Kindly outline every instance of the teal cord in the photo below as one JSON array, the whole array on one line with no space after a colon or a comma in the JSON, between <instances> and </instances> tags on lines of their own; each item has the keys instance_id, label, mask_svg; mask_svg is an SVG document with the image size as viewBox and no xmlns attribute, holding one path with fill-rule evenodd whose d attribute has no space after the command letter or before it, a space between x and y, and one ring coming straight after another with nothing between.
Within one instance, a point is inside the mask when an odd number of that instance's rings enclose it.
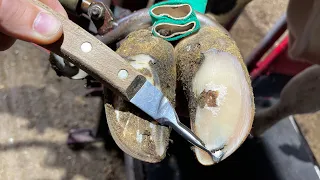
<instances>
[{"instance_id":1,"label":"teal cord","mask_svg":"<svg viewBox=\"0 0 320 180\"><path fill-rule=\"evenodd\" d=\"M195 10L201 13L204 13L207 5L207 0L169 0L167 1L163 1L155 4L149 9L149 13L151 17L153 25L152 32L154 36L160 37L168 41L175 41L192 34L196 32L200 29L200 23L196 16ZM184 12L187 10L182 6L189 6L188 10L191 10L188 12ZM169 33L167 35L162 35L161 32ZM176 34L172 37L171 34ZM177 11L181 11L178 14ZM194 26L190 26L191 23Z\"/></svg>"},{"instance_id":2,"label":"teal cord","mask_svg":"<svg viewBox=\"0 0 320 180\"><path fill-rule=\"evenodd\" d=\"M170 0L168 1L174 2L178 2L187 3L191 5L191 6L194 10L199 12L203 14L205 13L207 4L207 0Z\"/></svg>"}]
</instances>

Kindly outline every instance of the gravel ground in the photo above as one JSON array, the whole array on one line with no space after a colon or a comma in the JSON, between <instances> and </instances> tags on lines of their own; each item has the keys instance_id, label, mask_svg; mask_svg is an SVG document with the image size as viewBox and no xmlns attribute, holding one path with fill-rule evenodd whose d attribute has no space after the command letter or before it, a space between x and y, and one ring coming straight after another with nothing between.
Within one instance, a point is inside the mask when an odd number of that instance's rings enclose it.
<instances>
[{"instance_id":1,"label":"gravel ground","mask_svg":"<svg viewBox=\"0 0 320 180\"><path fill-rule=\"evenodd\" d=\"M27 43L19 41L8 51L0 52L0 174L1 180L18 180L22 179L29 180L70 180L93 179L97 180L110 179L125 179L124 174L123 161L118 148L105 148L101 143L81 151L75 152L68 149L65 143L68 130L72 128L84 127L88 128L95 127L100 114L101 101L97 98L84 98L83 96L86 92L83 81L72 81L68 79L57 77L49 65L47 54ZM231 31L233 37L239 46L244 57L247 57L254 48L277 20L285 11L288 0L256 0L249 4ZM319 133L314 130L320 125L319 114L316 115L296 116L316 155L320 160Z\"/></svg>"}]
</instances>

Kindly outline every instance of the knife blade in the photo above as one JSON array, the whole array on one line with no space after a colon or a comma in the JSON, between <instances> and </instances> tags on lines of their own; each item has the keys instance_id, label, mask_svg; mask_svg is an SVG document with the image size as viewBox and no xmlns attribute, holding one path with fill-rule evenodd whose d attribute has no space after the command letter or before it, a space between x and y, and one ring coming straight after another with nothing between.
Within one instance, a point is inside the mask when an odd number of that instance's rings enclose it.
<instances>
[{"instance_id":1,"label":"knife blade","mask_svg":"<svg viewBox=\"0 0 320 180\"><path fill-rule=\"evenodd\" d=\"M43 46L41 46L59 55L74 64L81 69L85 71L90 75L115 92L121 95L128 101L136 106L162 125L167 125L171 127L184 138L194 145L209 153L215 162L219 162L223 156L223 152L212 152L206 148L204 143L188 128L181 123L173 107L168 100L159 89L152 85L141 73L136 70L119 55L111 49L89 33L76 24L60 14L56 12L41 2L36 0L31 0L35 5L41 7L61 21L63 28L63 36L56 42L52 44Z\"/></svg>"}]
</instances>

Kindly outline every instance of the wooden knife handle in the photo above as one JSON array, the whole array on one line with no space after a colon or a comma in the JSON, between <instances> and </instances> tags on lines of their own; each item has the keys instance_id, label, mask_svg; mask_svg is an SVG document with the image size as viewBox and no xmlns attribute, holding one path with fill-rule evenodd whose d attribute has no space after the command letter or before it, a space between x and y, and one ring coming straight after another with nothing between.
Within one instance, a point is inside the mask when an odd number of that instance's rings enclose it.
<instances>
[{"instance_id":1,"label":"wooden knife handle","mask_svg":"<svg viewBox=\"0 0 320 180\"><path fill-rule=\"evenodd\" d=\"M119 91L123 95L130 100L143 84L146 80L144 76L138 72L118 54L97 39L89 33L65 17L58 13L39 1L33 0L34 4L46 10L57 18L62 22L63 30L63 36L56 43L48 45L41 46L63 57L104 84L108 85L111 89Z\"/></svg>"}]
</instances>

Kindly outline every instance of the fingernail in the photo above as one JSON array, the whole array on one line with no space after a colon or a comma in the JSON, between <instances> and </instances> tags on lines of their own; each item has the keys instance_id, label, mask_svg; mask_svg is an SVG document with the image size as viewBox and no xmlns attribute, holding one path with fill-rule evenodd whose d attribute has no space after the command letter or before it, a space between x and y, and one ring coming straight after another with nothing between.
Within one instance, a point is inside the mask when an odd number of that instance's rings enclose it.
<instances>
[{"instance_id":1,"label":"fingernail","mask_svg":"<svg viewBox=\"0 0 320 180\"><path fill-rule=\"evenodd\" d=\"M54 35L58 32L62 25L60 21L53 16L48 14L44 12L39 12L33 24L33 29L37 32L46 37L50 37Z\"/></svg>"}]
</instances>

